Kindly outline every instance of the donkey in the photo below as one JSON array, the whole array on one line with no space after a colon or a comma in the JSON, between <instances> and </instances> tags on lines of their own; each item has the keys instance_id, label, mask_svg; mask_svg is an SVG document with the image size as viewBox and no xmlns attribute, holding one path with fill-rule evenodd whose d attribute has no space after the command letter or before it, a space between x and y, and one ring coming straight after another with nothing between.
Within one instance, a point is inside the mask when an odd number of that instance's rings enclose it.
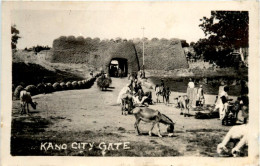
<instances>
[{"instance_id":1,"label":"donkey","mask_svg":"<svg viewBox=\"0 0 260 166\"><path fill-rule=\"evenodd\" d=\"M127 93L126 93L121 96L122 106L121 111L122 109L122 115L127 115L127 111L129 114L133 107L133 99L131 94Z\"/></svg>"},{"instance_id":2,"label":"donkey","mask_svg":"<svg viewBox=\"0 0 260 166\"><path fill-rule=\"evenodd\" d=\"M187 95L182 95L184 96L180 96L174 99L178 100L177 101L178 106L181 110L180 116L181 115L185 114L184 115L184 117L189 116L189 108L188 103L189 105L189 100ZM184 109L184 114L183 112Z\"/></svg>"},{"instance_id":3,"label":"donkey","mask_svg":"<svg viewBox=\"0 0 260 166\"><path fill-rule=\"evenodd\" d=\"M170 118L165 115L160 113L158 110L154 110L146 107L137 107L133 109L133 114L135 115L136 121L134 125L135 129L137 134L140 135L140 132L138 126L141 120L145 122L153 123L152 124L152 126L149 132L149 136L152 136L152 131L155 125L157 125L158 132L158 136L161 137L162 137L161 133L160 132L159 123L162 123L168 126L167 128L168 136L172 136L174 131L174 124L175 124Z\"/></svg>"},{"instance_id":4,"label":"donkey","mask_svg":"<svg viewBox=\"0 0 260 166\"><path fill-rule=\"evenodd\" d=\"M239 155L240 151L243 146L248 145L248 138L249 140L248 133L249 127L246 123L245 125L233 126L228 132L221 143L217 145L217 152L218 154L222 154L224 152L229 152L229 151L226 146L230 141L239 140L239 141L231 151L233 157L237 157Z\"/></svg>"},{"instance_id":5,"label":"donkey","mask_svg":"<svg viewBox=\"0 0 260 166\"><path fill-rule=\"evenodd\" d=\"M23 89L20 93L20 101L21 107L22 111L21 109L21 114L25 113L28 114L29 114L29 104L34 108L32 109L36 109L37 103L38 102L34 102L31 97L30 93L24 90Z\"/></svg>"}]
</instances>

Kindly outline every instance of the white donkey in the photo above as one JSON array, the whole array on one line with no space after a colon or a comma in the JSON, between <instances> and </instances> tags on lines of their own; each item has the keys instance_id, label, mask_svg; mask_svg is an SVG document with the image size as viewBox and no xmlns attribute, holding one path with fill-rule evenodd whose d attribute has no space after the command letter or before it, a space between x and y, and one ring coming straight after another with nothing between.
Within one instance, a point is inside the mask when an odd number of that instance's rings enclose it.
<instances>
[{"instance_id":1,"label":"white donkey","mask_svg":"<svg viewBox=\"0 0 260 166\"><path fill-rule=\"evenodd\" d=\"M22 110L21 109L21 114L25 113L28 114L29 112L29 104L34 108L32 109L36 109L37 102L34 102L31 97L30 93L25 90L22 90L20 93L20 102Z\"/></svg>"},{"instance_id":2,"label":"white donkey","mask_svg":"<svg viewBox=\"0 0 260 166\"><path fill-rule=\"evenodd\" d=\"M237 157L240 152L240 151L243 146L248 144L248 132L249 128L247 124L243 124L245 125L234 126L230 129L223 140L219 145L218 143L217 149L217 153L220 154L224 152L228 152L228 148L227 150L226 146L231 139L238 139L240 140L237 144L232 150L231 152L233 156L233 157Z\"/></svg>"}]
</instances>

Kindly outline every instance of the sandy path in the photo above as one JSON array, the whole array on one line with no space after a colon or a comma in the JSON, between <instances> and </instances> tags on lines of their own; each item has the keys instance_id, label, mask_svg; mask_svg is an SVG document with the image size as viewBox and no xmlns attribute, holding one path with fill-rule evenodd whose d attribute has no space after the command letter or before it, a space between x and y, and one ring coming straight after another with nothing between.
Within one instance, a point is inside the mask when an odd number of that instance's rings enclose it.
<instances>
[{"instance_id":1,"label":"sandy path","mask_svg":"<svg viewBox=\"0 0 260 166\"><path fill-rule=\"evenodd\" d=\"M48 119L52 119L54 123L45 130L48 132L83 132L88 130L100 133L115 133L122 136L121 140L123 141L138 142L150 145L155 149L164 146L175 149L177 149L180 154L188 156L199 156L205 149L197 149L197 143L189 142L193 140L205 138L212 140L211 144L215 144L213 148L215 152L216 145L230 127L222 126L220 121L216 119L199 120L192 117L186 117L179 115L180 111L176 108L173 102L173 98L177 97L180 93L172 92L170 99L171 104L168 106L162 103L152 105L149 107L156 109L170 117L176 123L175 128L175 137L165 137L161 139L157 137L149 137L146 135L140 136L136 136L134 129L134 125L135 119L133 115L123 116L121 114L121 107L115 103L120 90L128 83L127 78L113 78L111 88L107 91L100 91L95 84L90 89L55 92L51 94L41 94L33 97L39 104L38 111L31 116L40 116ZM14 117L18 117L17 111L19 107L19 101L13 101L13 113ZM151 124L140 123L140 129L146 134L149 128L150 128ZM215 96L210 95L206 95L207 104L215 100ZM160 125L162 133L166 131L165 125ZM146 155L152 155L150 150ZM155 96L154 92L152 89L153 97ZM154 132L156 135L156 126ZM86 140L89 138L86 134ZM216 137L218 142L215 142ZM107 141L114 141L113 140L105 140Z\"/></svg>"}]
</instances>

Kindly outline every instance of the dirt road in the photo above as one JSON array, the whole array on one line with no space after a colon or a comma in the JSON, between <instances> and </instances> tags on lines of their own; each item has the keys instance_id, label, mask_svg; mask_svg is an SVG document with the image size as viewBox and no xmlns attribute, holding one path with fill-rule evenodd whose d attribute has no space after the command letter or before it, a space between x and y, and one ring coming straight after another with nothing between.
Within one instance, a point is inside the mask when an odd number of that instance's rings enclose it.
<instances>
[{"instance_id":1,"label":"dirt road","mask_svg":"<svg viewBox=\"0 0 260 166\"><path fill-rule=\"evenodd\" d=\"M170 99L171 104L168 106L162 103L149 106L156 109L170 117L176 123L174 137L167 137L166 128L163 124L160 125L164 138L157 137L157 130L155 126L154 131L154 137L149 137L147 133L152 124L140 123L140 129L143 135L136 136L134 128L135 117L132 115L125 116L121 115L121 107L115 103L119 92L128 82L127 78L113 78L111 87L106 91L101 91L97 88L96 84L90 89L55 92L51 94L42 94L32 97L39 103L37 110L32 110L31 116L22 116L18 113L20 105L18 101L13 101L13 114L11 147L12 155L68 155L97 156L103 155L108 156L217 156L216 151L217 144L220 143L223 137L230 127L222 126L220 121L216 119L199 120L192 117L185 117L180 115L180 110L176 108L173 99L180 94L172 92ZM206 96L206 102L214 102L215 96ZM92 149L88 143L93 143ZM64 144L63 148L57 148L62 145ZM58 147L55 149L55 143ZM52 143L53 147L48 144ZM23 142L22 146L19 142ZM81 146L85 143L85 147Z\"/></svg>"}]
</instances>

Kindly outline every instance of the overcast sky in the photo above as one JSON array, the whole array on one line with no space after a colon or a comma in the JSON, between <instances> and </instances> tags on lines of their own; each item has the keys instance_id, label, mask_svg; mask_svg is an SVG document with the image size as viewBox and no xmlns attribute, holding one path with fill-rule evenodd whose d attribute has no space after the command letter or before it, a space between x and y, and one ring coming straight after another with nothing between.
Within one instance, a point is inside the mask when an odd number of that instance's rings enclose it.
<instances>
[{"instance_id":1,"label":"overcast sky","mask_svg":"<svg viewBox=\"0 0 260 166\"><path fill-rule=\"evenodd\" d=\"M145 27L144 36L150 39L155 37L160 38L178 38L187 40L190 44L191 40L195 42L200 38L205 38L203 31L199 28L200 20L203 16L210 17L210 9L197 6L193 6L169 3L146 3L142 5L117 3L112 5L108 3L102 5L93 3L89 7L84 10L32 10L14 11L12 14L12 24L16 24L22 38L18 40L18 48L23 48L37 45L47 45L51 46L54 39L60 36L71 36L69 35L88 37L99 37L101 40L105 38L109 39L118 37L130 39L137 38L137 37L142 38L143 33L141 27Z\"/></svg>"}]
</instances>

